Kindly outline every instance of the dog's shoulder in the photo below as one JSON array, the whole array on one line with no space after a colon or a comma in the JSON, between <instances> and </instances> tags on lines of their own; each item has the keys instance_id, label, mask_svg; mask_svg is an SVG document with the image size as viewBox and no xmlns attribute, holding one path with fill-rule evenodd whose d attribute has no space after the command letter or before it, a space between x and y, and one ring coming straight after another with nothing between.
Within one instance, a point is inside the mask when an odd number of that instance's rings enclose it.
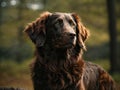
<instances>
[{"instance_id":1,"label":"dog's shoulder","mask_svg":"<svg viewBox=\"0 0 120 90\"><path fill-rule=\"evenodd\" d=\"M114 84L115 85L113 80L111 76L107 73L107 71L101 67L101 66L91 62L86 61L85 64L85 66L83 74L83 79L85 86L89 87L87 88L93 88L91 89L96 90L97 88L97 90L102 87L105 88L107 84L108 85L112 85L110 87L106 87L109 88L104 90L116 90L113 88L115 88Z\"/></svg>"},{"instance_id":2,"label":"dog's shoulder","mask_svg":"<svg viewBox=\"0 0 120 90\"><path fill-rule=\"evenodd\" d=\"M105 71L101 66L95 63L87 61L85 61L85 68L86 72L88 70L91 72L99 72L97 71L101 70Z\"/></svg>"},{"instance_id":3,"label":"dog's shoulder","mask_svg":"<svg viewBox=\"0 0 120 90\"><path fill-rule=\"evenodd\" d=\"M83 74L83 78L84 84L87 90L87 88L92 88L92 90L95 90L98 86L95 84L98 82L99 74L99 70L97 69L101 68L102 69L100 66L91 62L85 61L84 71ZM94 86L94 87L93 88L93 86Z\"/></svg>"}]
</instances>

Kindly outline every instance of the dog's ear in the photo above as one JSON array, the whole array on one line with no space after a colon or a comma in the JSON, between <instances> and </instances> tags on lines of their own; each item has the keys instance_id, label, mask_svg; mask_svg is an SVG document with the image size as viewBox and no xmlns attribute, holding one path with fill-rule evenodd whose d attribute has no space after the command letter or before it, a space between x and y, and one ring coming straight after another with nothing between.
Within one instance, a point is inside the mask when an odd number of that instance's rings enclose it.
<instances>
[{"instance_id":1,"label":"dog's ear","mask_svg":"<svg viewBox=\"0 0 120 90\"><path fill-rule=\"evenodd\" d=\"M77 25L76 30L77 28L77 39L79 40L77 40L80 47L84 49L85 51L86 49L85 43L84 43L87 38L88 38L89 34L88 28L87 30L86 28L82 23L78 15L74 13L72 13L72 15Z\"/></svg>"},{"instance_id":2,"label":"dog's ear","mask_svg":"<svg viewBox=\"0 0 120 90\"><path fill-rule=\"evenodd\" d=\"M28 33L27 34L30 38L35 44L36 46L40 47L44 45L46 37L46 30L45 23L49 15L50 17L51 13L49 12L45 12L41 14L39 18L38 18L27 26L24 31L24 32Z\"/></svg>"}]
</instances>

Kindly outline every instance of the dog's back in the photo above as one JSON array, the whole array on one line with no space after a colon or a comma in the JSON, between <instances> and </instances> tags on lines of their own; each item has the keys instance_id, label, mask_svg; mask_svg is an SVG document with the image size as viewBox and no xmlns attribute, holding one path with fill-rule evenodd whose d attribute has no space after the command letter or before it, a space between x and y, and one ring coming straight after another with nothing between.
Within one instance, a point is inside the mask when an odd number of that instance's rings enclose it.
<instances>
[{"instance_id":1,"label":"dog's back","mask_svg":"<svg viewBox=\"0 0 120 90\"><path fill-rule=\"evenodd\" d=\"M84 70L83 77L84 84L86 89L84 90L116 90L115 87L115 83L112 79L110 75L101 67L100 66L90 62L85 62L85 66Z\"/></svg>"}]
</instances>

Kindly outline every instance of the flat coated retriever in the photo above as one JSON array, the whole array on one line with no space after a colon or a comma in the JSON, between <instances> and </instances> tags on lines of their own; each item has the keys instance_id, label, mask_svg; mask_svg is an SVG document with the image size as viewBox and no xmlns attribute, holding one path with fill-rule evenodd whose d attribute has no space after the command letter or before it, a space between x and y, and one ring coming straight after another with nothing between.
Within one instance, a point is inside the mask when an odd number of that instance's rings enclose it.
<instances>
[{"instance_id":1,"label":"flat coated retriever","mask_svg":"<svg viewBox=\"0 0 120 90\"><path fill-rule=\"evenodd\" d=\"M90 62L87 62L82 59L82 53L85 49L86 51L85 41L88 37L89 35L88 31L84 25L82 23L79 17L79 16L74 13L65 13L57 12L53 13L47 12L45 12L41 14L41 16L31 23L25 28L25 31L28 35L36 47L36 58L32 64L31 63L32 69L32 77L34 88L34 90L115 90L115 86L114 82L111 77L104 69L97 65Z\"/></svg>"}]
</instances>

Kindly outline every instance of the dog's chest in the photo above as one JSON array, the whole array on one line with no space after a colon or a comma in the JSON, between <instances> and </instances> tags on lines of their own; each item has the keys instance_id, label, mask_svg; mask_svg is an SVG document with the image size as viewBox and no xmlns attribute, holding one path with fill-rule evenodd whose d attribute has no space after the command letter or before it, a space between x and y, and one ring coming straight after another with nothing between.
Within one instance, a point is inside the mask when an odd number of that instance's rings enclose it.
<instances>
[{"instance_id":1,"label":"dog's chest","mask_svg":"<svg viewBox=\"0 0 120 90\"><path fill-rule=\"evenodd\" d=\"M39 69L37 65L37 68L34 67L34 71L33 80L37 79L38 81L39 86L43 87L46 86L47 86L48 90L49 88L51 89L52 87L52 90L77 90L77 84L79 81L81 77L81 69L78 67L71 67L67 68L58 66L58 67L53 65L53 66L50 67L46 66L48 67L43 66L39 66Z\"/></svg>"}]
</instances>

